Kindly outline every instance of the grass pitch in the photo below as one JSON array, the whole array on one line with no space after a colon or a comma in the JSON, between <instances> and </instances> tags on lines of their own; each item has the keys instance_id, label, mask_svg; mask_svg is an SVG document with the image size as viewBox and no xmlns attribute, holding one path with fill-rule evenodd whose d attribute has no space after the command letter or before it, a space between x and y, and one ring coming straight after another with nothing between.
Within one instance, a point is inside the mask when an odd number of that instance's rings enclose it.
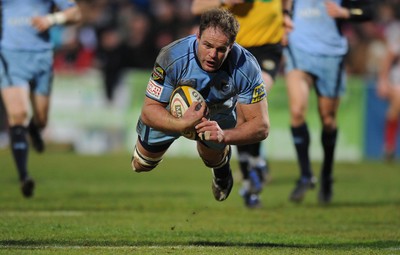
<instances>
[{"instance_id":1,"label":"grass pitch","mask_svg":"<svg viewBox=\"0 0 400 255\"><path fill-rule=\"evenodd\" d=\"M317 190L310 191L302 204L292 204L287 200L298 174L296 162L271 161L272 181L262 193L263 208L254 210L246 209L238 193L240 182L236 169L235 186L228 200L221 202L214 201L211 191L211 172L197 159L179 158L166 158L158 168L151 173L135 174L130 169L130 154L96 156L80 156L69 153L49 152L43 155L31 153L30 169L38 185L33 199L24 199L20 193L15 170L8 150L0 150L0 254L230 254L400 254L400 164L386 164L381 162L337 163L335 171L335 195L332 205L320 206L317 202ZM319 169L319 162L314 162L315 169ZM235 160L232 168L237 169Z\"/></svg>"}]
</instances>

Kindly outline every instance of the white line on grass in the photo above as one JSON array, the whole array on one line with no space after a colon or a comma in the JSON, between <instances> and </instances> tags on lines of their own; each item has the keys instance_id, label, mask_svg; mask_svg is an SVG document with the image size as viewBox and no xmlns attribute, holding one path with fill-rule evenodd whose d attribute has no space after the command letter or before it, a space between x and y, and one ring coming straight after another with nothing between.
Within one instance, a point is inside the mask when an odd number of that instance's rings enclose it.
<instances>
[{"instance_id":1,"label":"white line on grass","mask_svg":"<svg viewBox=\"0 0 400 255\"><path fill-rule=\"evenodd\" d=\"M79 211L59 210L55 211L7 211L3 213L2 214L6 216L36 216L43 217L54 216L71 217L82 216L86 213Z\"/></svg>"},{"instance_id":2,"label":"white line on grass","mask_svg":"<svg viewBox=\"0 0 400 255\"><path fill-rule=\"evenodd\" d=\"M134 248L139 249L143 248L150 249L166 249L164 248L171 249L194 249L198 248L200 247L191 245L187 246L179 245L177 246L167 246L159 245L161 246L154 245L150 246L140 245L134 246L136 245L128 246L130 245L122 246L98 246L100 245L93 246L87 245L89 246L79 246L75 245L71 246L65 245L60 245L48 246L50 245L42 246L32 246L10 245L0 245L0 249L22 249L26 250L39 249L37 250L46 249L58 249L62 250L73 249L79 250L90 249L122 249L120 250L127 249L132 249Z\"/></svg>"}]
</instances>

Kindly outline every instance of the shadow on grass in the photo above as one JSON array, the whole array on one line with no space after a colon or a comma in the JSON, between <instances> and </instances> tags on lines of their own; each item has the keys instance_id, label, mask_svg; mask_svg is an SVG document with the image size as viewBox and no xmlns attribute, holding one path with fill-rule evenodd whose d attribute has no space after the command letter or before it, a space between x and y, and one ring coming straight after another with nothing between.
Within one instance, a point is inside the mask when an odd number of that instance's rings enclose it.
<instances>
[{"instance_id":1,"label":"shadow on grass","mask_svg":"<svg viewBox=\"0 0 400 255\"><path fill-rule=\"evenodd\" d=\"M380 200L378 201L354 201L356 202L348 201L337 201L339 202L334 201L330 204L323 205L319 204L313 205L309 205L307 206L312 207L325 208L323 207L330 208L339 208L344 207L348 208L353 207L363 207L367 208L370 207L375 208L373 207L392 206L400 206L400 200Z\"/></svg>"},{"instance_id":2,"label":"shadow on grass","mask_svg":"<svg viewBox=\"0 0 400 255\"><path fill-rule=\"evenodd\" d=\"M400 248L400 241L396 240L366 242L350 243L333 243L311 244L295 244L259 242L255 243L250 242L248 243L226 242L210 241L196 241L178 242L172 241L168 242L138 241L129 241L125 240L117 241L95 241L91 240L83 241L71 241L49 240L39 241L41 240L0 240L0 248L15 248L48 247L56 247L60 246L75 247L79 246L84 247L122 247L120 246L129 247L165 246L187 246L210 247L232 247L263 248L289 248L312 249L341 249L372 248L380 249L389 248Z\"/></svg>"}]
</instances>

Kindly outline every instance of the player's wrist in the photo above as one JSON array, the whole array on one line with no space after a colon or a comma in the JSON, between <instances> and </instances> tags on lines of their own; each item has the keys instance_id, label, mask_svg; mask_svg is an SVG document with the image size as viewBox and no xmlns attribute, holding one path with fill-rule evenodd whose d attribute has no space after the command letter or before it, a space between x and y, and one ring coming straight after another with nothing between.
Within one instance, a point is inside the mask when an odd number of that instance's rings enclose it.
<instances>
[{"instance_id":1,"label":"player's wrist","mask_svg":"<svg viewBox=\"0 0 400 255\"><path fill-rule=\"evenodd\" d=\"M288 15L286 16L292 17L292 12L291 11L287 9L283 9L282 11L283 15Z\"/></svg>"},{"instance_id":2,"label":"player's wrist","mask_svg":"<svg viewBox=\"0 0 400 255\"><path fill-rule=\"evenodd\" d=\"M67 20L65 14L62 12L57 12L55 13L49 14L45 16L47 20L51 26L56 25L60 25L65 24Z\"/></svg>"}]
</instances>

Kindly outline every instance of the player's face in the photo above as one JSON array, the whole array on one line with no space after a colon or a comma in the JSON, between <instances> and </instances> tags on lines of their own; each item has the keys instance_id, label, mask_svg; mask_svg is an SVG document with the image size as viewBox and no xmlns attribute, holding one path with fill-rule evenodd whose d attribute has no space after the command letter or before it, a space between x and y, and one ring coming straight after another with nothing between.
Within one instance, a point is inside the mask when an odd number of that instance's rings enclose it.
<instances>
[{"instance_id":1,"label":"player's face","mask_svg":"<svg viewBox=\"0 0 400 255\"><path fill-rule=\"evenodd\" d=\"M231 50L232 44L229 44L229 40L227 36L219 29L213 28L207 28L202 33L201 37L197 36L198 44L198 49L197 56L201 65L202 69L208 72L213 72L219 69L222 64L226 58L230 50Z\"/></svg>"}]
</instances>

